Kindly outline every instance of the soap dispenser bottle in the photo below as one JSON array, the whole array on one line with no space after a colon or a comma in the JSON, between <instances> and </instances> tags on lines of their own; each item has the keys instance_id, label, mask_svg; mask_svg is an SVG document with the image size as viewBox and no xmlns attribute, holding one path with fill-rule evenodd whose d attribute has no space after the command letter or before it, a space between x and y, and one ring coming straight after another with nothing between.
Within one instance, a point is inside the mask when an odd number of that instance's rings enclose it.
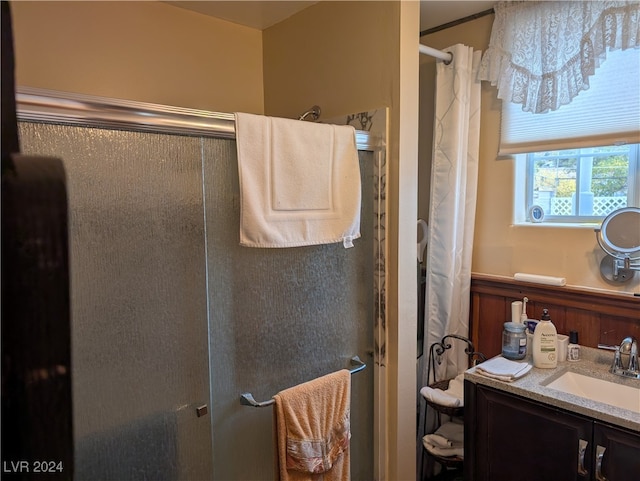
<instances>
[{"instance_id":1,"label":"soap dispenser bottle","mask_svg":"<svg viewBox=\"0 0 640 481\"><path fill-rule=\"evenodd\" d=\"M532 351L533 351L533 363L536 368L557 368L557 331L551 320L547 309L543 309L543 313L541 319L534 332Z\"/></svg>"}]
</instances>

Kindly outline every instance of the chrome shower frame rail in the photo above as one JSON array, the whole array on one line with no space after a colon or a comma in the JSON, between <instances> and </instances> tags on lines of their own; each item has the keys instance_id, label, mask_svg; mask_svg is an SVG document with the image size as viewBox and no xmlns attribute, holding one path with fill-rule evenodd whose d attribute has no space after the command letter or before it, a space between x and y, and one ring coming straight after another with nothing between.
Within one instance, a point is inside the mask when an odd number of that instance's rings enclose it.
<instances>
[{"instance_id":1,"label":"chrome shower frame rail","mask_svg":"<svg viewBox=\"0 0 640 481\"><path fill-rule=\"evenodd\" d=\"M32 88L19 87L16 93L17 115L20 121L62 124L101 128L118 129L185 135L235 139L235 116L231 113L214 112L148 103ZM373 151L383 147L384 142L367 132L356 130L356 143L358 150Z\"/></svg>"},{"instance_id":2,"label":"chrome shower frame rail","mask_svg":"<svg viewBox=\"0 0 640 481\"><path fill-rule=\"evenodd\" d=\"M275 400L273 399L261 402L256 401L251 393L243 393L240 397L240 404L242 405L254 407L267 407L275 404ZM349 370L350 374L354 374L366 368L366 364L357 356L354 356L351 360L351 365L356 366Z\"/></svg>"}]
</instances>

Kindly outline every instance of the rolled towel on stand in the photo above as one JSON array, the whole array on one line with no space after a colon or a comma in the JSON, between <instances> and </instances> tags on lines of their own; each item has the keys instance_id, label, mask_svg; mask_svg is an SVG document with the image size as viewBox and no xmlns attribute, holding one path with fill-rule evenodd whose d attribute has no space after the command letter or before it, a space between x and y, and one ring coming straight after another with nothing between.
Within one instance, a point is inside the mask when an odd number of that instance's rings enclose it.
<instances>
[{"instance_id":1,"label":"rolled towel on stand","mask_svg":"<svg viewBox=\"0 0 640 481\"><path fill-rule=\"evenodd\" d=\"M463 407L464 403L464 372L452 379L448 382L448 386L445 390L428 386L423 387L420 392L425 399L435 404L447 407Z\"/></svg>"},{"instance_id":2,"label":"rolled towel on stand","mask_svg":"<svg viewBox=\"0 0 640 481\"><path fill-rule=\"evenodd\" d=\"M447 392L437 388L433 388L426 386L420 390L420 394L426 399L431 402L436 404L448 407L459 407L461 403L460 399L449 394Z\"/></svg>"},{"instance_id":3,"label":"rolled towel on stand","mask_svg":"<svg viewBox=\"0 0 640 481\"><path fill-rule=\"evenodd\" d=\"M463 406L464 400L464 373L462 373L450 380L449 385L445 392L447 394L457 398L460 400L460 406Z\"/></svg>"}]
</instances>

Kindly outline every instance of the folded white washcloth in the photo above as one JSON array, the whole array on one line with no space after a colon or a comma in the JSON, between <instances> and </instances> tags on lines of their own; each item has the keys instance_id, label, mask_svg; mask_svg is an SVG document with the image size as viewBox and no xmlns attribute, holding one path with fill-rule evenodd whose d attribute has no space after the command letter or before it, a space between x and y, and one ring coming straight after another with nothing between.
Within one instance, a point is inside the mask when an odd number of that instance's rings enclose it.
<instances>
[{"instance_id":1,"label":"folded white washcloth","mask_svg":"<svg viewBox=\"0 0 640 481\"><path fill-rule=\"evenodd\" d=\"M440 389L424 386L420 391L421 395L426 399L434 403L442 406L451 407L457 407L461 405L460 399L457 398Z\"/></svg>"},{"instance_id":2,"label":"folded white washcloth","mask_svg":"<svg viewBox=\"0 0 640 481\"><path fill-rule=\"evenodd\" d=\"M531 370L532 366L525 361L521 362L509 360L501 356L498 356L476 366L476 372L487 377L503 381L510 382L520 378L526 374Z\"/></svg>"},{"instance_id":3,"label":"folded white washcloth","mask_svg":"<svg viewBox=\"0 0 640 481\"><path fill-rule=\"evenodd\" d=\"M529 365L526 367L515 376L505 376L495 375L479 370L478 369L477 373L486 377L506 382L511 382L516 380L522 377L526 374L532 369L533 365Z\"/></svg>"},{"instance_id":4,"label":"folded white washcloth","mask_svg":"<svg viewBox=\"0 0 640 481\"><path fill-rule=\"evenodd\" d=\"M490 374L502 376L514 376L529 364L525 361L513 361L500 356L498 356L476 366L476 368Z\"/></svg>"}]
</instances>

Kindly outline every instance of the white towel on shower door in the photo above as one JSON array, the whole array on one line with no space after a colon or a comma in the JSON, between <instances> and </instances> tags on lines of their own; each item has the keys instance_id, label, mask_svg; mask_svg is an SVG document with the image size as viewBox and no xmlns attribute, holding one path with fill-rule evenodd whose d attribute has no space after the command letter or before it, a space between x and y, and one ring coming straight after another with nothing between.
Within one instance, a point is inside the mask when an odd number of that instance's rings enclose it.
<instances>
[{"instance_id":1,"label":"white towel on shower door","mask_svg":"<svg viewBox=\"0 0 640 481\"><path fill-rule=\"evenodd\" d=\"M290 247L341 242L347 247L351 247L353 239L360 237L361 190L359 164L353 127L308 122L236 112L235 117L241 203L240 244L249 247Z\"/></svg>"}]
</instances>

